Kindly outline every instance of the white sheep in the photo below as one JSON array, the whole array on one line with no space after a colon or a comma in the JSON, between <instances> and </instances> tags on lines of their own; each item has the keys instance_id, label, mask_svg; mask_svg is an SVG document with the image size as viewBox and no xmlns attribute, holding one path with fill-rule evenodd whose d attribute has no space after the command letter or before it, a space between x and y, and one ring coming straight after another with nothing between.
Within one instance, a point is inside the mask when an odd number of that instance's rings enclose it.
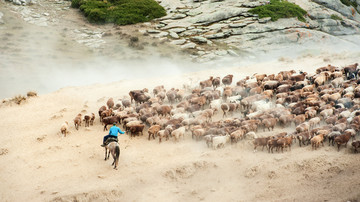
<instances>
[{"instance_id":1,"label":"white sheep","mask_svg":"<svg viewBox=\"0 0 360 202\"><path fill-rule=\"evenodd\" d=\"M226 143L228 143L230 140L230 135L228 134L224 136L219 136L213 137L212 144L213 149L218 149L216 148L224 147Z\"/></svg>"},{"instance_id":2,"label":"white sheep","mask_svg":"<svg viewBox=\"0 0 360 202\"><path fill-rule=\"evenodd\" d=\"M181 127L172 131L171 134L174 138L175 142L178 142L180 137L183 136L184 139L185 137L185 131L186 131L184 126Z\"/></svg>"}]
</instances>

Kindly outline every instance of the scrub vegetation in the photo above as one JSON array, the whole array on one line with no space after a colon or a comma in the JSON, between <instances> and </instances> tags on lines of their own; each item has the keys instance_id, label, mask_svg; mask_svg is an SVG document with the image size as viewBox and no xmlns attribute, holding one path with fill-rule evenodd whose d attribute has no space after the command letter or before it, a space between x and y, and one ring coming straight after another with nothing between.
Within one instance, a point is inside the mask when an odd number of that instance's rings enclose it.
<instances>
[{"instance_id":1,"label":"scrub vegetation","mask_svg":"<svg viewBox=\"0 0 360 202\"><path fill-rule=\"evenodd\" d=\"M101 24L106 23L114 23L120 25L134 24L142 22L146 22L156 18L162 17L166 15L165 9L154 0L99 0L72 0L71 6L74 8L79 8L84 14L91 23L97 23Z\"/></svg>"},{"instance_id":2,"label":"scrub vegetation","mask_svg":"<svg viewBox=\"0 0 360 202\"><path fill-rule=\"evenodd\" d=\"M305 22L305 20L304 16L307 12L299 6L293 3L291 3L287 1L275 0L271 0L269 4L257 7L249 10L251 13L260 15L259 16L259 18L270 17L272 21L276 21L280 18L286 18L297 17L299 21Z\"/></svg>"}]
</instances>

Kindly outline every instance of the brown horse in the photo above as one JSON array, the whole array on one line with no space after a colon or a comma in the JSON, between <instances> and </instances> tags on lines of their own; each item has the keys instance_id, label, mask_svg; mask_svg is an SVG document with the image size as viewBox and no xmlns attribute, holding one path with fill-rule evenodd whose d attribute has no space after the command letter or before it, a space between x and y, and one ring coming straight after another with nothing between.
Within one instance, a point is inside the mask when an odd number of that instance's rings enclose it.
<instances>
[{"instance_id":1,"label":"brown horse","mask_svg":"<svg viewBox=\"0 0 360 202\"><path fill-rule=\"evenodd\" d=\"M105 162L108 158L109 160L110 153L111 153L114 160L112 164L113 166L114 164L114 169L117 169L120 153L120 147L118 143L118 142L113 141L115 142L112 142L108 143L105 147L105 160L104 158ZM109 151L107 154L108 149Z\"/></svg>"}]
</instances>

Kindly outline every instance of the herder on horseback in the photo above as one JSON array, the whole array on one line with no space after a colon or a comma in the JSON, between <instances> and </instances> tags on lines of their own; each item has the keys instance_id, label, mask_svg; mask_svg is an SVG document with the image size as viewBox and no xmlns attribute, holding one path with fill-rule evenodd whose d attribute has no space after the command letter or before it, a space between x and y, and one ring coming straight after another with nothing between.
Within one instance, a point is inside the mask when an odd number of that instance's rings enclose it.
<instances>
[{"instance_id":1,"label":"herder on horseback","mask_svg":"<svg viewBox=\"0 0 360 202\"><path fill-rule=\"evenodd\" d=\"M116 122L114 122L112 127L109 130L109 134L105 136L104 136L103 140L103 144L100 146L105 147L109 142L114 141L118 142L118 133L123 134L125 133L120 129L120 128L116 126Z\"/></svg>"}]
</instances>

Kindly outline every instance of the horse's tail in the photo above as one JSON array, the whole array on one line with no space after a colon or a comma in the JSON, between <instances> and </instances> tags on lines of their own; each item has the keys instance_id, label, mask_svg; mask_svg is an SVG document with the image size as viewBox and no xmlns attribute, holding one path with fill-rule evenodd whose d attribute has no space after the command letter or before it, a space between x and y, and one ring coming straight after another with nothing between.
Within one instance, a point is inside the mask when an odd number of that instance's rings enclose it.
<instances>
[{"instance_id":1,"label":"horse's tail","mask_svg":"<svg viewBox=\"0 0 360 202\"><path fill-rule=\"evenodd\" d=\"M115 148L115 150L116 158L119 159L120 153L120 147L117 145Z\"/></svg>"},{"instance_id":2,"label":"horse's tail","mask_svg":"<svg viewBox=\"0 0 360 202\"><path fill-rule=\"evenodd\" d=\"M117 168L118 163L120 154L120 149L119 145L116 145L115 150L115 156L116 154L115 161L115 167L113 168Z\"/></svg>"}]
</instances>

